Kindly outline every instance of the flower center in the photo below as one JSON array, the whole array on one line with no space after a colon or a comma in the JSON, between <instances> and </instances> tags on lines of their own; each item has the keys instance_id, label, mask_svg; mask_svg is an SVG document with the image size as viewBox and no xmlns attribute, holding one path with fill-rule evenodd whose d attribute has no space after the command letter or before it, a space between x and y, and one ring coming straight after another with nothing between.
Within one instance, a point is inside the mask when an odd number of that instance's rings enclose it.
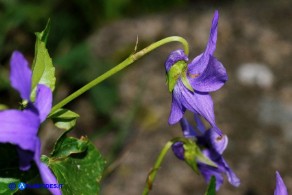
<instances>
[{"instance_id":1,"label":"flower center","mask_svg":"<svg viewBox=\"0 0 292 195\"><path fill-rule=\"evenodd\" d=\"M199 76L201 75L198 73L194 74L188 73L188 75L190 78L194 78L193 79L198 77Z\"/></svg>"},{"instance_id":2,"label":"flower center","mask_svg":"<svg viewBox=\"0 0 292 195\"><path fill-rule=\"evenodd\" d=\"M216 139L216 141L221 141L223 138L223 136L218 136Z\"/></svg>"}]
</instances>

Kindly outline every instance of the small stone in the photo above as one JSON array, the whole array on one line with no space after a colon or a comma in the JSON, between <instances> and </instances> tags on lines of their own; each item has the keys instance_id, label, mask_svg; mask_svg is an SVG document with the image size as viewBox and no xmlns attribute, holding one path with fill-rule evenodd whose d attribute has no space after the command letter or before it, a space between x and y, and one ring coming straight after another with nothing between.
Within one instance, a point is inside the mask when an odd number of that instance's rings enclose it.
<instances>
[{"instance_id":1,"label":"small stone","mask_svg":"<svg viewBox=\"0 0 292 195\"><path fill-rule=\"evenodd\" d=\"M266 65L257 63L247 63L240 65L240 66L237 71L237 77L240 82L244 85L251 86L257 86L263 88L268 88L272 87L274 81L274 77L273 73L270 68Z\"/></svg>"}]
</instances>

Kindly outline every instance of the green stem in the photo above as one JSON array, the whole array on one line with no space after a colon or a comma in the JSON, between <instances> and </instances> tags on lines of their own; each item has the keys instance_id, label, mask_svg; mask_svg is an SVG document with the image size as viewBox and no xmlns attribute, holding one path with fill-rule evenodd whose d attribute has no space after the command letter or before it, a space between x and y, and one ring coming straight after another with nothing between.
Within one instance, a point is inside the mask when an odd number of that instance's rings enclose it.
<instances>
[{"instance_id":1,"label":"green stem","mask_svg":"<svg viewBox=\"0 0 292 195\"><path fill-rule=\"evenodd\" d=\"M131 55L126 59L122 62L113 68L98 77L87 84L64 99L53 107L51 111L49 116L59 109L66 105L67 104L71 101L90 89L103 81L118 72L134 62L146 54L155 49L167 43L174 42L179 42L183 44L184 50L186 55L190 54L189 53L189 49L187 41L183 38L178 36L172 36L163 39L154 43L143 49Z\"/></svg>"},{"instance_id":2,"label":"green stem","mask_svg":"<svg viewBox=\"0 0 292 195\"><path fill-rule=\"evenodd\" d=\"M147 178L143 193L141 194L144 195L148 195L149 192L152 188L153 183L156 177L158 171L163 161L165 156L172 145L174 143L179 141L184 143L185 141L186 143L186 138L178 137L177 137L167 142L161 151L152 169L149 173Z\"/></svg>"}]
</instances>

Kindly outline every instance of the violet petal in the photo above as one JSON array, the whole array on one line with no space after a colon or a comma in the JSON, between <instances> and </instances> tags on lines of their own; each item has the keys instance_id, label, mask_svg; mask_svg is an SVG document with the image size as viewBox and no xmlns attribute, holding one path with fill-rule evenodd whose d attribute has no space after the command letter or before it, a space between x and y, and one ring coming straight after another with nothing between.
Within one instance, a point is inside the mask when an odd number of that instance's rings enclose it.
<instances>
[{"instance_id":1,"label":"violet petal","mask_svg":"<svg viewBox=\"0 0 292 195\"><path fill-rule=\"evenodd\" d=\"M16 110L6 110L0 112L0 122L1 126L0 133L0 143L10 143L16 145L18 145L21 149L26 150L34 151L35 149L35 144L33 140L37 135L38 128L40 124L38 116L34 113L30 111L26 110L22 111Z\"/></svg>"},{"instance_id":2,"label":"violet petal","mask_svg":"<svg viewBox=\"0 0 292 195\"><path fill-rule=\"evenodd\" d=\"M183 143L181 142L174 142L176 143L172 144L172 150L176 157L181 160L184 160L184 152Z\"/></svg>"},{"instance_id":3,"label":"violet petal","mask_svg":"<svg viewBox=\"0 0 292 195\"><path fill-rule=\"evenodd\" d=\"M185 138L193 138L197 136L195 131L194 129L189 123L186 118L182 118L180 121L180 124Z\"/></svg>"},{"instance_id":4,"label":"violet petal","mask_svg":"<svg viewBox=\"0 0 292 195\"><path fill-rule=\"evenodd\" d=\"M46 86L42 84L37 85L36 98L34 104L34 105L37 109L39 113L39 117L41 122L43 122L44 121L51 110L52 104L52 93L49 87Z\"/></svg>"},{"instance_id":5,"label":"violet petal","mask_svg":"<svg viewBox=\"0 0 292 195\"><path fill-rule=\"evenodd\" d=\"M200 163L198 163L198 167L201 173L205 179L206 182L210 182L210 180L212 176L215 176L216 180L216 190L217 192L220 188L220 187L223 183L223 181L224 179L222 174L218 168L213 167Z\"/></svg>"},{"instance_id":6,"label":"violet petal","mask_svg":"<svg viewBox=\"0 0 292 195\"><path fill-rule=\"evenodd\" d=\"M20 52L16 51L14 51L11 58L10 65L11 70L10 71L10 78L11 84L15 90L16 89L19 92L22 99L28 100L30 99L31 87L31 81L32 73L28 65L28 63L24 57Z\"/></svg>"},{"instance_id":7,"label":"violet petal","mask_svg":"<svg viewBox=\"0 0 292 195\"><path fill-rule=\"evenodd\" d=\"M182 106L179 99L178 98L179 94L174 94L176 93L174 90L172 98L172 102L171 109L168 121L169 124L172 125L178 122L179 122L179 121L183 116L185 110Z\"/></svg>"},{"instance_id":8,"label":"violet petal","mask_svg":"<svg viewBox=\"0 0 292 195\"><path fill-rule=\"evenodd\" d=\"M207 133L206 136L208 137L209 141L211 144L213 149L220 154L224 154L223 153L226 148L228 144L228 137L226 135L222 134L221 130L216 127L214 127L210 129L205 133ZM218 133L219 132L221 133Z\"/></svg>"},{"instance_id":9,"label":"violet petal","mask_svg":"<svg viewBox=\"0 0 292 195\"><path fill-rule=\"evenodd\" d=\"M22 150L22 149L18 147L17 150L18 155L19 159L19 169L23 171L25 171L29 170L31 166L31 162L33 161L34 151L26 150Z\"/></svg>"},{"instance_id":10,"label":"violet petal","mask_svg":"<svg viewBox=\"0 0 292 195\"><path fill-rule=\"evenodd\" d=\"M177 50L176 50L170 53L170 54L165 63L165 68L167 72L169 71L172 66L173 65L177 62L183 60L181 61L186 61L186 62L188 61L188 57L185 54L183 50L179 49Z\"/></svg>"},{"instance_id":11,"label":"violet petal","mask_svg":"<svg viewBox=\"0 0 292 195\"><path fill-rule=\"evenodd\" d=\"M210 32L209 40L208 41L207 46L204 52L194 59L189 65L189 69L188 69L191 74L199 74L203 72L206 68L207 65L209 61L209 56L213 54L216 48L217 35L217 31L219 16L218 11L215 11Z\"/></svg>"},{"instance_id":12,"label":"violet petal","mask_svg":"<svg viewBox=\"0 0 292 195\"><path fill-rule=\"evenodd\" d=\"M181 104L187 109L194 113L196 113L200 115L206 119L210 124L212 126L216 126L214 112L213 101L209 93L192 92L185 88L181 80L178 80L177 84L174 89L173 95L178 97L176 97L176 99L180 99Z\"/></svg>"},{"instance_id":13,"label":"violet petal","mask_svg":"<svg viewBox=\"0 0 292 195\"><path fill-rule=\"evenodd\" d=\"M283 180L278 171L276 171L276 187L274 193L274 195L288 195L288 192L285 184Z\"/></svg>"},{"instance_id":14,"label":"violet petal","mask_svg":"<svg viewBox=\"0 0 292 195\"><path fill-rule=\"evenodd\" d=\"M34 159L35 162L38 167L40 174L41 177L44 184L58 184L58 182L55 176L52 172L48 167L47 165L41 162L40 157L40 151L41 145L39 139L36 141L36 145ZM60 195L62 194L60 189L58 188L48 188L49 191L54 195Z\"/></svg>"},{"instance_id":15,"label":"violet petal","mask_svg":"<svg viewBox=\"0 0 292 195\"><path fill-rule=\"evenodd\" d=\"M225 168L225 170L229 183L236 187L238 187L240 184L240 180L231 169L227 163L223 158L222 156L222 162Z\"/></svg>"},{"instance_id":16,"label":"violet petal","mask_svg":"<svg viewBox=\"0 0 292 195\"><path fill-rule=\"evenodd\" d=\"M189 71L188 74L188 78L191 85L195 90L202 92L210 92L215 91L222 87L227 80L228 80L228 76L227 75L226 70L222 64L215 57L211 56L209 56L206 68L201 72ZM200 67L200 64L196 65ZM191 72L196 72L194 73Z\"/></svg>"},{"instance_id":17,"label":"violet petal","mask_svg":"<svg viewBox=\"0 0 292 195\"><path fill-rule=\"evenodd\" d=\"M206 49L204 53L211 55L213 55L215 51L216 47L217 37L217 32L218 26L219 14L217 9L214 14L210 31L210 34L208 42Z\"/></svg>"},{"instance_id":18,"label":"violet petal","mask_svg":"<svg viewBox=\"0 0 292 195\"><path fill-rule=\"evenodd\" d=\"M225 173L227 175L229 183L236 187L238 187L240 184L240 180L230 168L222 156L213 150L205 149L203 152L205 156L206 156L212 160L218 167L216 168L209 166L205 165L203 171L208 171L205 169L209 169L214 172L215 171L217 171L219 173L223 174ZM215 176L217 180L217 176L215 174ZM223 176L221 174L221 176L223 180Z\"/></svg>"},{"instance_id":19,"label":"violet petal","mask_svg":"<svg viewBox=\"0 0 292 195\"><path fill-rule=\"evenodd\" d=\"M202 121L203 120L201 120L199 115L195 113L194 116L196 123L196 125L197 129L202 133L200 134L204 134L206 130L206 129Z\"/></svg>"}]
</instances>

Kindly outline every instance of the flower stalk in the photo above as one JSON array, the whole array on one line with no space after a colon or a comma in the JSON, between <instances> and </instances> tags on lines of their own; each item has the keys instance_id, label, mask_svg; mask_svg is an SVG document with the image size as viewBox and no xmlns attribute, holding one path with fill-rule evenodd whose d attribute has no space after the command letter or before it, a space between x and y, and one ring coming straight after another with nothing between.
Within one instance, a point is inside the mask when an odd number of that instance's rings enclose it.
<instances>
[{"instance_id":1,"label":"flower stalk","mask_svg":"<svg viewBox=\"0 0 292 195\"><path fill-rule=\"evenodd\" d=\"M161 151L153 167L149 173L147 178L146 182L142 195L148 195L149 192L152 188L153 183L156 177L158 171L164 159L164 158L168 151L175 142L183 142L183 143L187 141L186 138L178 137L177 137L167 142Z\"/></svg>"},{"instance_id":2,"label":"flower stalk","mask_svg":"<svg viewBox=\"0 0 292 195\"><path fill-rule=\"evenodd\" d=\"M179 42L183 45L185 54L188 55L189 53L189 46L187 41L183 38L179 36L170 36L154 43L153 43L147 47L137 52L132 54L126 59L122 62L103 74L93 80L85 85L84 86L67 97L53 107L49 116L50 117L53 113L67 104L73 100L93 87L115 74L128 66L148 53L161 46L171 42Z\"/></svg>"}]
</instances>

